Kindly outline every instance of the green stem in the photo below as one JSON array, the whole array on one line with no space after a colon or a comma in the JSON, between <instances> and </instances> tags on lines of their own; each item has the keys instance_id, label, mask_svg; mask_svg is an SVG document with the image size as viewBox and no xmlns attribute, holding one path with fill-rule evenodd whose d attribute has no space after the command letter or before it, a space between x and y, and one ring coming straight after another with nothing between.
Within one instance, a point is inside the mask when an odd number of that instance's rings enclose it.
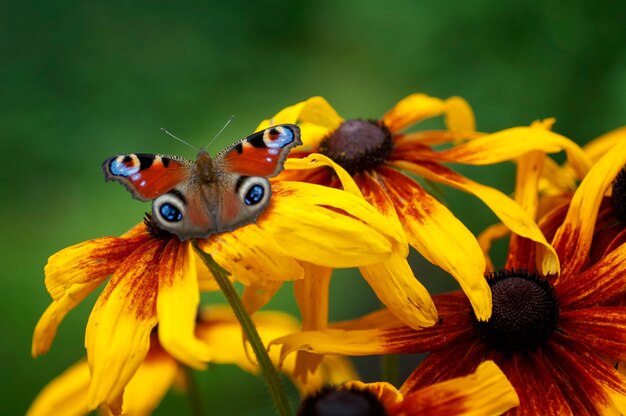
<instances>
[{"instance_id":1,"label":"green stem","mask_svg":"<svg viewBox=\"0 0 626 416\"><path fill-rule=\"evenodd\" d=\"M202 416L205 414L204 412L202 400L193 371L189 368L185 366L185 376L187 383L188 394L191 404L191 408L193 416Z\"/></svg>"},{"instance_id":2,"label":"green stem","mask_svg":"<svg viewBox=\"0 0 626 416\"><path fill-rule=\"evenodd\" d=\"M387 354L382 357L382 380L390 383L394 385L394 386L398 386L399 378L399 360L397 355L393 354Z\"/></svg>"},{"instance_id":3,"label":"green stem","mask_svg":"<svg viewBox=\"0 0 626 416\"><path fill-rule=\"evenodd\" d=\"M253 322L249 315L246 311L232 283L228 278L229 272L224 269L208 254L203 251L199 246L196 240L192 240L193 247L212 274L230 305L235 315L239 321L245 336L249 342L255 354L256 358L277 410L280 416L290 416L291 412L287 398L277 372L270 359Z\"/></svg>"}]
</instances>

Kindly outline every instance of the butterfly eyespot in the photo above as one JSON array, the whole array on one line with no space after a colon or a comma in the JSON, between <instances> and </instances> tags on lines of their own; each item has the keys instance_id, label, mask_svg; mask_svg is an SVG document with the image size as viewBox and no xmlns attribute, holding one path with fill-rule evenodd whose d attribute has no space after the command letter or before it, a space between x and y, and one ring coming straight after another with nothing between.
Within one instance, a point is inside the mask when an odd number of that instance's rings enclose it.
<instances>
[{"instance_id":1,"label":"butterfly eyespot","mask_svg":"<svg viewBox=\"0 0 626 416\"><path fill-rule=\"evenodd\" d=\"M255 205L262 201L264 193L264 189L260 184L255 184L247 191L244 198L244 202L248 205Z\"/></svg>"},{"instance_id":2,"label":"butterfly eyespot","mask_svg":"<svg viewBox=\"0 0 626 416\"><path fill-rule=\"evenodd\" d=\"M160 205L159 210L161 217L165 220L169 222L178 222L182 220L183 216L180 210L173 205L168 203L163 203L165 204Z\"/></svg>"}]
</instances>

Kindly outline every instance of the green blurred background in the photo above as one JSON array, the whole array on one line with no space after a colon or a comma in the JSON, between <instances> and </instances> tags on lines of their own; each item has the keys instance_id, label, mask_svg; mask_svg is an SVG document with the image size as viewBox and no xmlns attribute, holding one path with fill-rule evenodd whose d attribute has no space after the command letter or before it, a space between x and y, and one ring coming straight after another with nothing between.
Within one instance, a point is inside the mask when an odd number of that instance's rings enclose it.
<instances>
[{"instance_id":1,"label":"green blurred background","mask_svg":"<svg viewBox=\"0 0 626 416\"><path fill-rule=\"evenodd\" d=\"M622 1L588 2L527 1L317 1L202 2L122 1L98 2L66 1L27 1L0 4L0 39L3 53L0 71L2 170L2 263L0 323L5 335L1 344L0 415L23 414L38 391L51 379L83 355L84 324L95 299L94 295L66 318L50 353L35 360L30 357L31 331L50 300L43 284L43 267L49 255L66 246L98 236L117 235L136 223L149 206L135 201L119 186L104 183L100 163L110 155L137 151L175 154L192 158L195 152L159 132L161 126L202 147L233 113L237 117L212 147L212 152L252 131L260 120L293 103L314 95L324 95L344 117L377 117L410 92L423 92L440 97L462 95L474 106L480 131L492 131L550 116L558 118L555 130L583 143L604 132L626 124L626 7ZM259 415L272 413L261 380L230 367L216 367L198 376L206 408L213 414ZM343 272L334 278L331 316L335 319L354 317L378 305L359 275ZM476 234L495 220L477 200L448 189L443 197ZM513 188L511 164L488 169L462 169L466 174L510 192ZM415 271L433 292L457 288L454 281L412 254ZM169 394L155 414L186 413L190 407L180 394ZM289 286L270 306L296 312ZM357 361L366 379L377 378L376 362L361 359ZM413 364L404 364L405 375Z\"/></svg>"}]
</instances>

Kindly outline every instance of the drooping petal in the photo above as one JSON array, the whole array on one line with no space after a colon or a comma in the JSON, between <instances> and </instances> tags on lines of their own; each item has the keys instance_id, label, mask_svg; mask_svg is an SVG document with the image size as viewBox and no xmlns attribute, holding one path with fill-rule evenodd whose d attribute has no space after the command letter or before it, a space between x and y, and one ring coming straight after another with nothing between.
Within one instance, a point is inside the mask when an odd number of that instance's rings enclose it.
<instances>
[{"instance_id":1,"label":"drooping petal","mask_svg":"<svg viewBox=\"0 0 626 416\"><path fill-rule=\"evenodd\" d=\"M626 141L618 143L613 150L600 159L584 179L572 198L567 215L562 225L557 231L552 244L564 263L560 281L574 276L576 271L580 270L586 261L593 234L594 225L603 196L617 174L626 163Z\"/></svg>"},{"instance_id":2,"label":"drooping petal","mask_svg":"<svg viewBox=\"0 0 626 416\"><path fill-rule=\"evenodd\" d=\"M475 237L447 208L424 190L417 182L392 168L380 167L378 171L380 179L387 193L394 203L410 244L415 248L428 260L451 274L459 283L471 302L478 319L485 320L491 316L491 291L484 277L485 265L484 257Z\"/></svg>"},{"instance_id":3,"label":"drooping petal","mask_svg":"<svg viewBox=\"0 0 626 416\"><path fill-rule=\"evenodd\" d=\"M270 237L259 225L263 217L261 217L256 224L250 224L239 228L231 232L219 234L208 239L198 240L200 247L214 258L217 263L230 272L233 277L245 285L250 285L268 280L273 281L288 281L301 279L303 275L302 269L295 259L287 253L282 243L278 244L276 239ZM267 223L280 222L282 220L279 215ZM201 262L200 267L205 267Z\"/></svg>"},{"instance_id":4,"label":"drooping petal","mask_svg":"<svg viewBox=\"0 0 626 416\"><path fill-rule=\"evenodd\" d=\"M86 331L85 344L92 376L92 380L87 393L89 409L94 409L102 403L106 403L114 413L119 414L122 410L122 396L125 387L147 354L150 344L150 332L157 323L156 308L156 301L158 286L157 278L159 261L164 243L156 239L155 243L145 244L130 255L118 268L97 301L90 315Z\"/></svg>"},{"instance_id":5,"label":"drooping petal","mask_svg":"<svg viewBox=\"0 0 626 416\"><path fill-rule=\"evenodd\" d=\"M331 159L319 153L315 153L301 159L288 158L285 162L285 170L307 170L321 168L323 167L332 169L338 177L341 182L343 189L348 192L357 196L361 196L361 192L359 188L352 177L341 166L337 164Z\"/></svg>"},{"instance_id":6,"label":"drooping petal","mask_svg":"<svg viewBox=\"0 0 626 416\"><path fill-rule=\"evenodd\" d=\"M361 267L360 270L363 276L382 303L405 324L415 329L432 326L437 322L437 311L428 291L415 277L405 257L397 254L392 254L387 260L371 265Z\"/></svg>"},{"instance_id":7,"label":"drooping petal","mask_svg":"<svg viewBox=\"0 0 626 416\"><path fill-rule=\"evenodd\" d=\"M148 235L144 233L131 238L105 237L87 241L66 248L56 253L50 257L44 269L46 277L45 281L46 287L53 299L58 300L63 296L66 290L76 283L83 284L95 281L101 282L107 277L136 249L148 240Z\"/></svg>"},{"instance_id":8,"label":"drooping petal","mask_svg":"<svg viewBox=\"0 0 626 416\"><path fill-rule=\"evenodd\" d=\"M269 302L283 285L283 282L269 281L262 281L244 287L242 295L242 301L247 313L251 315L255 313Z\"/></svg>"},{"instance_id":9,"label":"drooping petal","mask_svg":"<svg viewBox=\"0 0 626 416\"><path fill-rule=\"evenodd\" d=\"M444 114L446 115L446 123L451 130L474 130L475 126L473 114L469 106L461 97L453 97L447 100L443 100L420 93L410 95L401 100L380 119L392 132L398 132L420 121Z\"/></svg>"},{"instance_id":10,"label":"drooping petal","mask_svg":"<svg viewBox=\"0 0 626 416\"><path fill-rule=\"evenodd\" d=\"M447 150L436 152L435 160L476 165L488 165L516 159L531 151L541 151L547 153L566 152L570 164L582 179L591 167L591 161L581 148L574 142L563 136L548 130L541 126L531 126L529 127L515 127L481 137L459 145Z\"/></svg>"},{"instance_id":11,"label":"drooping petal","mask_svg":"<svg viewBox=\"0 0 626 416\"><path fill-rule=\"evenodd\" d=\"M581 388L589 398L599 413L604 414L626 414L626 378L622 375L585 345L561 333L555 332L548 343L552 361L558 364L566 381Z\"/></svg>"},{"instance_id":12,"label":"drooping petal","mask_svg":"<svg viewBox=\"0 0 626 416\"><path fill-rule=\"evenodd\" d=\"M586 144L583 148L585 152L593 161L597 161L605 154L614 148L619 142L623 142L626 138L626 127L620 127L604 134Z\"/></svg>"},{"instance_id":13,"label":"drooping petal","mask_svg":"<svg viewBox=\"0 0 626 416\"><path fill-rule=\"evenodd\" d=\"M506 225L515 233L541 244L545 252L541 256L542 262L539 266L544 275L558 274L559 270L559 258L553 248L546 240L538 226L528 214L516 203L500 191L470 180L446 167L430 161L422 161L418 164L404 161L394 161L393 165L407 170L425 178L448 185L475 195L485 203L500 219Z\"/></svg>"},{"instance_id":14,"label":"drooping petal","mask_svg":"<svg viewBox=\"0 0 626 416\"><path fill-rule=\"evenodd\" d=\"M150 415L158 405L171 387L174 381L180 366L175 359L163 350L159 344L153 341L147 356L126 387L124 394L124 399L123 408L124 414L131 415Z\"/></svg>"},{"instance_id":15,"label":"drooping petal","mask_svg":"<svg viewBox=\"0 0 626 416\"><path fill-rule=\"evenodd\" d=\"M332 270L333 269L316 265L311 263L303 262L301 264L304 270L304 279L295 282L294 287L294 292L297 304L300 310L303 331L325 329L328 323L328 315L329 287Z\"/></svg>"},{"instance_id":16,"label":"drooping petal","mask_svg":"<svg viewBox=\"0 0 626 416\"><path fill-rule=\"evenodd\" d=\"M622 360L626 360L626 308L622 307L596 307L592 308L561 312L559 320L559 326L566 330L568 334L584 344L610 358Z\"/></svg>"},{"instance_id":17,"label":"drooping petal","mask_svg":"<svg viewBox=\"0 0 626 416\"><path fill-rule=\"evenodd\" d=\"M83 284L76 283L64 291L66 293L58 300L52 302L40 318L35 328L32 341L31 352L32 356L36 357L49 351L59 325L67 314L80 303L100 285L102 281L94 281L89 283Z\"/></svg>"},{"instance_id":18,"label":"drooping petal","mask_svg":"<svg viewBox=\"0 0 626 416\"><path fill-rule=\"evenodd\" d=\"M469 375L438 383L413 392L405 396L403 401L389 409L391 414L398 416L421 415L441 415L445 414L454 415L499 415L512 408L519 405L519 400L513 387L504 374L493 361L485 361L479 365L475 372Z\"/></svg>"},{"instance_id":19,"label":"drooping petal","mask_svg":"<svg viewBox=\"0 0 626 416\"><path fill-rule=\"evenodd\" d=\"M204 369L211 356L209 347L195 337L195 324L200 297L197 278L190 267L189 257L196 256L189 242L181 242L177 239L171 239L163 251L158 270L158 296L156 300L156 309L159 323L158 334L161 345L177 360L191 367L199 369Z\"/></svg>"},{"instance_id":20,"label":"drooping petal","mask_svg":"<svg viewBox=\"0 0 626 416\"><path fill-rule=\"evenodd\" d=\"M300 350L320 354L329 354L352 355L356 356L421 352L440 347L447 344L456 338L472 330L470 326L469 316L461 315L455 315L432 327L416 330L405 326L392 328L359 330L329 329L322 331L311 331L292 334L275 339L270 343L270 347L276 345L281 345L281 360L291 353Z\"/></svg>"},{"instance_id":21,"label":"drooping petal","mask_svg":"<svg viewBox=\"0 0 626 416\"><path fill-rule=\"evenodd\" d=\"M392 224L363 199L343 191L317 185L293 182L282 182L274 186L274 195L267 215L263 215L257 220L257 225L280 243L282 248L297 259L329 267L352 267L380 262L389 256L394 248L406 240L403 234L398 234L397 227Z\"/></svg>"},{"instance_id":22,"label":"drooping petal","mask_svg":"<svg viewBox=\"0 0 626 416\"><path fill-rule=\"evenodd\" d=\"M626 289L626 250L626 244L624 244L607 255L600 261L588 269L572 278L560 281L555 287L559 300L563 309L567 310L587 308L605 302L610 302L623 294Z\"/></svg>"},{"instance_id":23,"label":"drooping petal","mask_svg":"<svg viewBox=\"0 0 626 416\"><path fill-rule=\"evenodd\" d=\"M53 414L59 416L82 416L88 414L87 398L84 392L88 388L90 380L90 373L86 360L82 360L75 364L53 380L40 392L31 405L26 414L28 416L48 416Z\"/></svg>"}]
</instances>

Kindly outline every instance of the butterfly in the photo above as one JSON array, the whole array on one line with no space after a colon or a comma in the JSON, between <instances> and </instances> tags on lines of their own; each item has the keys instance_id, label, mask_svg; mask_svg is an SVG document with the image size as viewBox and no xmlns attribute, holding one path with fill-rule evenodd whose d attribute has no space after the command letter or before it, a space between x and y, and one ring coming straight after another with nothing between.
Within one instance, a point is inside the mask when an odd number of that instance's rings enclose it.
<instances>
[{"instance_id":1,"label":"butterfly","mask_svg":"<svg viewBox=\"0 0 626 416\"><path fill-rule=\"evenodd\" d=\"M271 187L268 178L278 175L283 169L285 159L292 148L302 144L299 127L292 124L283 124L271 127L253 134L231 145L212 158L204 149L200 150L195 162L180 157L137 153L118 155L106 159L102 166L106 181L117 181L126 187L136 199L143 201L152 200L152 216L160 228L178 236L181 240L206 237L213 234L232 230L255 221L268 205L271 197Z\"/></svg>"}]
</instances>

